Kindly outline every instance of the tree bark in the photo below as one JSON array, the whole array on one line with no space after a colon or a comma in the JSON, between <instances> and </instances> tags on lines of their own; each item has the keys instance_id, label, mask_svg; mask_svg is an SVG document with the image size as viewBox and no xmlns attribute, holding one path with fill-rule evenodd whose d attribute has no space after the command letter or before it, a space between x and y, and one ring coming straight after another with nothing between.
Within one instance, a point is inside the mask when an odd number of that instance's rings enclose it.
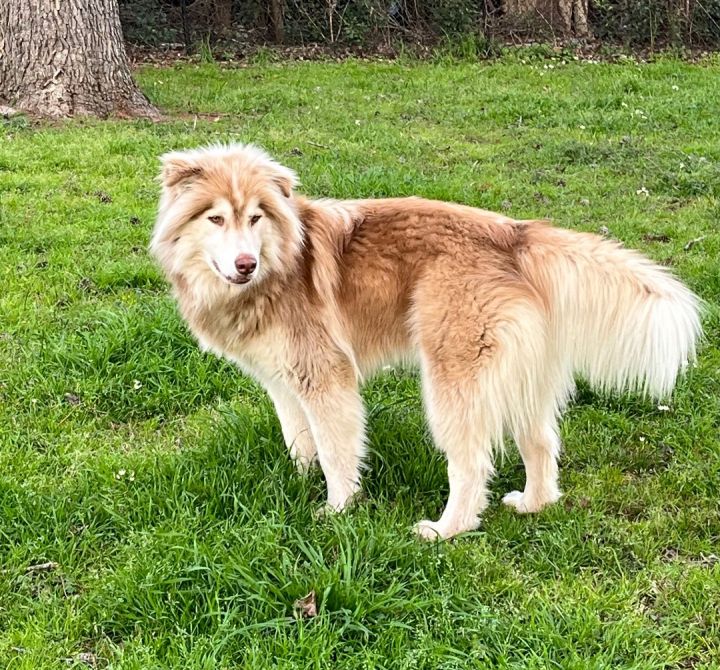
<instances>
[{"instance_id":1,"label":"tree bark","mask_svg":"<svg viewBox=\"0 0 720 670\"><path fill-rule=\"evenodd\" d=\"M562 21L562 27L565 33L581 37L588 36L587 5L588 0L558 0L558 7Z\"/></svg>"},{"instance_id":2,"label":"tree bark","mask_svg":"<svg viewBox=\"0 0 720 670\"><path fill-rule=\"evenodd\" d=\"M284 27L283 4L283 0L270 0L271 21L273 33L273 39L276 44L283 44L284 40Z\"/></svg>"},{"instance_id":3,"label":"tree bark","mask_svg":"<svg viewBox=\"0 0 720 670\"><path fill-rule=\"evenodd\" d=\"M228 33L232 26L232 0L214 0L214 23L219 33L224 34Z\"/></svg>"},{"instance_id":4,"label":"tree bark","mask_svg":"<svg viewBox=\"0 0 720 670\"><path fill-rule=\"evenodd\" d=\"M587 14L588 0L504 0L504 7L505 15L509 20L530 23L536 23L539 28L548 28L559 31L567 35L573 35L579 37L587 36L589 32Z\"/></svg>"},{"instance_id":5,"label":"tree bark","mask_svg":"<svg viewBox=\"0 0 720 670\"><path fill-rule=\"evenodd\" d=\"M191 50L191 46L190 27L187 9L187 0L181 0L181 20L183 33L183 37L185 49L186 53L189 54Z\"/></svg>"},{"instance_id":6,"label":"tree bark","mask_svg":"<svg viewBox=\"0 0 720 670\"><path fill-rule=\"evenodd\" d=\"M157 117L158 113L136 86L132 78L122 36L117 0L1 0L0 5L0 99L10 105L37 115L56 117L79 115L108 116L112 115Z\"/></svg>"},{"instance_id":7,"label":"tree bark","mask_svg":"<svg viewBox=\"0 0 720 670\"><path fill-rule=\"evenodd\" d=\"M538 4L537 0L506 0L504 3L506 14L519 17L528 14L536 9Z\"/></svg>"}]
</instances>

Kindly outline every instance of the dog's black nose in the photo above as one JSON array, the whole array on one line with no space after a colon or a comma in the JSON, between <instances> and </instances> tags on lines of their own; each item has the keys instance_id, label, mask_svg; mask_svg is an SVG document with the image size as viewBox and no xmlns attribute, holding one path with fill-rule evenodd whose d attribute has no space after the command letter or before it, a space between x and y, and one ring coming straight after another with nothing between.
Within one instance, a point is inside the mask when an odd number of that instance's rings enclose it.
<instances>
[{"instance_id":1,"label":"dog's black nose","mask_svg":"<svg viewBox=\"0 0 720 670\"><path fill-rule=\"evenodd\" d=\"M247 254L240 254L235 260L235 266L238 273L242 275L248 276L253 273L257 266L257 262L254 256Z\"/></svg>"}]
</instances>

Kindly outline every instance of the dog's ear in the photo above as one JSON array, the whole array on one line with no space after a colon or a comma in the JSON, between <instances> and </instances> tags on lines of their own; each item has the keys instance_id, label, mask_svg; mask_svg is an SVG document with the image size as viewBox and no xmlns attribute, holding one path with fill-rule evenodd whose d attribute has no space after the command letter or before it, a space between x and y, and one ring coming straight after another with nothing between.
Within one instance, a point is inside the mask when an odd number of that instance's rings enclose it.
<instances>
[{"instance_id":1,"label":"dog's ear","mask_svg":"<svg viewBox=\"0 0 720 670\"><path fill-rule=\"evenodd\" d=\"M273 181L278 187L286 198L290 197L293 189L298 183L296 173L291 169L274 162L273 161L272 174Z\"/></svg>"},{"instance_id":2,"label":"dog's ear","mask_svg":"<svg viewBox=\"0 0 720 670\"><path fill-rule=\"evenodd\" d=\"M163 185L168 188L172 187L184 181L202 174L202 168L187 152L171 152L161 156L161 160L162 166L160 178Z\"/></svg>"}]
</instances>

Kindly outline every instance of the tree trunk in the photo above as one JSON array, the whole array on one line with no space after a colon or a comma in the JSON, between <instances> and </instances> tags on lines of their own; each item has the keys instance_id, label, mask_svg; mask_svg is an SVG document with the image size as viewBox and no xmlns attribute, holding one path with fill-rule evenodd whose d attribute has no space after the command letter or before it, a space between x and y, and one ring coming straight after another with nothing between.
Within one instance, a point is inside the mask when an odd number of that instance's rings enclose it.
<instances>
[{"instance_id":1,"label":"tree trunk","mask_svg":"<svg viewBox=\"0 0 720 670\"><path fill-rule=\"evenodd\" d=\"M228 33L231 29L232 25L232 0L214 0L214 22L218 32L223 35Z\"/></svg>"},{"instance_id":2,"label":"tree trunk","mask_svg":"<svg viewBox=\"0 0 720 670\"><path fill-rule=\"evenodd\" d=\"M565 33L580 37L588 36L587 6L588 0L558 0L558 7L562 21L562 27Z\"/></svg>"},{"instance_id":3,"label":"tree trunk","mask_svg":"<svg viewBox=\"0 0 720 670\"><path fill-rule=\"evenodd\" d=\"M273 39L276 44L282 44L284 41L284 27L283 4L283 0L270 0L271 21L273 33Z\"/></svg>"},{"instance_id":4,"label":"tree trunk","mask_svg":"<svg viewBox=\"0 0 720 670\"><path fill-rule=\"evenodd\" d=\"M181 20L183 33L183 37L186 54L190 53L192 44L190 34L190 27L187 9L187 0L181 0Z\"/></svg>"},{"instance_id":5,"label":"tree trunk","mask_svg":"<svg viewBox=\"0 0 720 670\"><path fill-rule=\"evenodd\" d=\"M505 0L504 5L506 14L516 17L520 17L529 14L537 8L538 2L535 0Z\"/></svg>"},{"instance_id":6,"label":"tree trunk","mask_svg":"<svg viewBox=\"0 0 720 670\"><path fill-rule=\"evenodd\" d=\"M158 113L136 86L132 78L122 37L117 0L0 0L0 99L13 106L38 115L56 117L79 115L107 116L112 115L157 117Z\"/></svg>"},{"instance_id":7,"label":"tree trunk","mask_svg":"<svg viewBox=\"0 0 720 670\"><path fill-rule=\"evenodd\" d=\"M548 29L579 37L583 37L589 35L587 15L588 0L505 0L503 4L506 18L512 22L538 25L536 26L541 29Z\"/></svg>"}]
</instances>

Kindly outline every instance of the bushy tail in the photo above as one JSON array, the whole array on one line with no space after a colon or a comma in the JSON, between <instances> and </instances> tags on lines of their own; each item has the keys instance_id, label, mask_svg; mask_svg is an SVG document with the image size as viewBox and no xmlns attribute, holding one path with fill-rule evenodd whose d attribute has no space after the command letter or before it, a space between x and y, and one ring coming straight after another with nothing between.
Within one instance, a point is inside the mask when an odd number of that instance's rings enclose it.
<instances>
[{"instance_id":1,"label":"bushy tail","mask_svg":"<svg viewBox=\"0 0 720 670\"><path fill-rule=\"evenodd\" d=\"M572 232L533 222L527 229L529 245L519 255L521 270L546 302L551 321L551 335L559 359L568 374L578 373L600 389L637 390L656 398L668 397L679 375L695 357L696 344L701 334L699 299L669 272L638 253L595 235Z\"/></svg>"}]
</instances>

